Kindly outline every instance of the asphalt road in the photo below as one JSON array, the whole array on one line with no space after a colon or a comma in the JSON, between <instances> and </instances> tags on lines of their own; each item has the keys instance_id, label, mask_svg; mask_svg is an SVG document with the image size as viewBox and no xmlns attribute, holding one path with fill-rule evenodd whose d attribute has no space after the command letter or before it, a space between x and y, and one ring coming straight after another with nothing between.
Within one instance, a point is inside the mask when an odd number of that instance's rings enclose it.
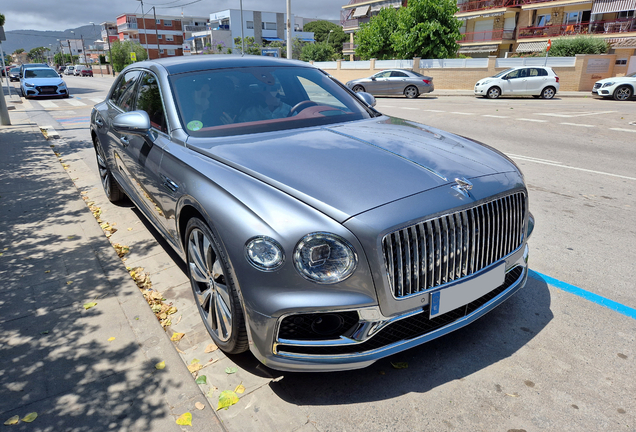
<instances>
[{"instance_id":1,"label":"asphalt road","mask_svg":"<svg viewBox=\"0 0 636 432\"><path fill-rule=\"evenodd\" d=\"M511 156L524 172L537 225L530 241L530 266L536 273L525 288L482 320L452 334L357 371L323 374L284 374L282 381L265 383L221 417L229 430L330 431L636 431L636 319L599 304L599 297L636 309L636 291L633 246L636 242L635 190L636 184L636 125L636 102L618 102L587 98L566 98L547 101L528 98L489 100L466 97L437 97L433 95L417 99L379 98L377 107L382 113L416 121L484 142ZM90 168L77 174L76 182L97 183L97 173L87 127L91 104L103 98L112 78L66 77L74 99L30 102L22 104L37 124L55 127L65 144L65 155ZM241 366L242 379L255 381L266 375L249 355L230 359ZM106 209L114 217L131 209L115 207ZM408 369L393 369L391 362L407 362Z\"/></svg>"}]
</instances>

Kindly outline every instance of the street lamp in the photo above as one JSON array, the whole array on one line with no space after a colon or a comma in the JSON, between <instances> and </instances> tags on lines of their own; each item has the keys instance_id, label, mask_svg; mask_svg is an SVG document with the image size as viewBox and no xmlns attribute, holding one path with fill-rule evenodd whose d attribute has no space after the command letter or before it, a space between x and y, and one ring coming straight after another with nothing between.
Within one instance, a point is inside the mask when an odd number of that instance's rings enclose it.
<instances>
[{"instance_id":1,"label":"street lamp","mask_svg":"<svg viewBox=\"0 0 636 432\"><path fill-rule=\"evenodd\" d=\"M330 30L329 31L328 37L326 42L327 44L329 43L329 39L332 32L333 34L333 30L334 29Z\"/></svg>"}]
</instances>

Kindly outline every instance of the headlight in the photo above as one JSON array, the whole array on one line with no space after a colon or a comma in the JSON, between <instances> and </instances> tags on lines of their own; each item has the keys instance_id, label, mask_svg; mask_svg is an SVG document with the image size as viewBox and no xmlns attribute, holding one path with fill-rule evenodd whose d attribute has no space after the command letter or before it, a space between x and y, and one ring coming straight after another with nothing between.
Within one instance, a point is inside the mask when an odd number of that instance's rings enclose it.
<instances>
[{"instance_id":1,"label":"headlight","mask_svg":"<svg viewBox=\"0 0 636 432\"><path fill-rule=\"evenodd\" d=\"M299 273L308 280L322 284L332 284L340 282L346 279L355 271L357 264L357 256L353 247L344 239L334 234L319 232L309 234L302 238L296 246L293 256L294 265Z\"/></svg>"},{"instance_id":2,"label":"headlight","mask_svg":"<svg viewBox=\"0 0 636 432\"><path fill-rule=\"evenodd\" d=\"M614 85L616 83L614 82L607 82L603 84L603 87L609 87Z\"/></svg>"},{"instance_id":3,"label":"headlight","mask_svg":"<svg viewBox=\"0 0 636 432\"><path fill-rule=\"evenodd\" d=\"M483 81L482 84L483 85L490 83L492 80L485 80L487 81Z\"/></svg>"},{"instance_id":4,"label":"headlight","mask_svg":"<svg viewBox=\"0 0 636 432\"><path fill-rule=\"evenodd\" d=\"M284 256L283 249L277 241L268 237L261 236L250 239L245 246L245 254L248 262L259 270L268 271L273 271L279 268L284 263Z\"/></svg>"},{"instance_id":5,"label":"headlight","mask_svg":"<svg viewBox=\"0 0 636 432\"><path fill-rule=\"evenodd\" d=\"M31 88L35 87L35 85L31 83L25 82L25 86Z\"/></svg>"}]
</instances>

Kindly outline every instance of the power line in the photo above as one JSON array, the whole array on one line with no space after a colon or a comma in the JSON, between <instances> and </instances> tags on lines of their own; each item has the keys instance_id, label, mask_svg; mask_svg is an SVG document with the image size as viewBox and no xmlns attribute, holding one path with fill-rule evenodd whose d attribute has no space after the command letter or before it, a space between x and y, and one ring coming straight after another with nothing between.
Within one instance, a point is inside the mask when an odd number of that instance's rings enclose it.
<instances>
[{"instance_id":1,"label":"power line","mask_svg":"<svg viewBox=\"0 0 636 432\"><path fill-rule=\"evenodd\" d=\"M158 8L159 9L166 9L177 8L190 5L193 4L201 2L203 0L196 0L189 3L179 5L175 6L171 6Z\"/></svg>"}]
</instances>

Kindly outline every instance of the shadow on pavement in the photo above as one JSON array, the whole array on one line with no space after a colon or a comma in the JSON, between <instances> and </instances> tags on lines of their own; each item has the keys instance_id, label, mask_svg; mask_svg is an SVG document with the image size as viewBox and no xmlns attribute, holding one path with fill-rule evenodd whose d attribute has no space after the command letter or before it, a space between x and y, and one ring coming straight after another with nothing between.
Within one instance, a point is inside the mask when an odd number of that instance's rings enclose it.
<instances>
[{"instance_id":1,"label":"shadow on pavement","mask_svg":"<svg viewBox=\"0 0 636 432\"><path fill-rule=\"evenodd\" d=\"M379 361L364 369L333 373L285 373L285 379L269 385L279 397L290 403L300 405L343 405L392 399L408 393L425 393L439 386L468 376L513 355L543 329L554 318L550 309L550 294L546 284L529 278L526 287L490 313L468 326L430 342ZM390 363L408 362L408 369L394 369Z\"/></svg>"},{"instance_id":2,"label":"shadow on pavement","mask_svg":"<svg viewBox=\"0 0 636 432\"><path fill-rule=\"evenodd\" d=\"M95 221L42 137L29 131L2 130L0 152L3 166L0 176L0 278L0 417L3 421L16 414L22 417L35 410L39 416L33 424L19 423L13 430L90 431L118 429L139 431L166 430L160 425L175 424L165 399L167 394L182 391L183 383L172 381L153 366L163 359L137 342L125 315L134 310L133 302L127 303L137 291L121 289L131 283L125 272L107 274L105 267L113 263L100 257L107 240L94 229L83 229ZM153 314L141 314L133 324L141 326L156 325ZM96 307L85 310L83 304L96 301Z\"/></svg>"}]
</instances>

